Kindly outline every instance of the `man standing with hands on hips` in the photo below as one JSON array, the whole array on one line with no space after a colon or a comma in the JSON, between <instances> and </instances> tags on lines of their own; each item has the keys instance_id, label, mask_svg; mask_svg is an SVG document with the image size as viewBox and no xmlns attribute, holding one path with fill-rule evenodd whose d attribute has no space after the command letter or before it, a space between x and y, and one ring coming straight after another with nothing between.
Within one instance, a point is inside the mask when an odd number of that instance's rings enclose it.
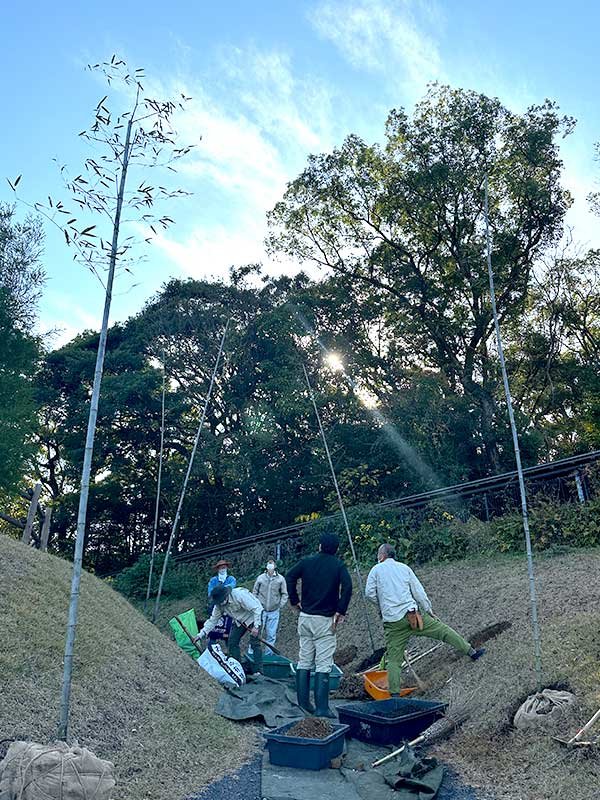
<instances>
[{"instance_id":1,"label":"man standing with hands on hips","mask_svg":"<svg viewBox=\"0 0 600 800\"><path fill-rule=\"evenodd\" d=\"M323 533L320 538L319 553L301 560L287 573L286 578L290 604L299 611L298 628L300 649L296 679L298 703L307 712L322 717L335 717L328 706L330 673L336 648L336 628L344 620L352 594L352 582L346 566L336 555L339 545L339 537L331 533ZM310 673L313 666L315 670L314 687L315 709L310 702ZM298 594L297 581L301 580L301 599Z\"/></svg>"}]
</instances>

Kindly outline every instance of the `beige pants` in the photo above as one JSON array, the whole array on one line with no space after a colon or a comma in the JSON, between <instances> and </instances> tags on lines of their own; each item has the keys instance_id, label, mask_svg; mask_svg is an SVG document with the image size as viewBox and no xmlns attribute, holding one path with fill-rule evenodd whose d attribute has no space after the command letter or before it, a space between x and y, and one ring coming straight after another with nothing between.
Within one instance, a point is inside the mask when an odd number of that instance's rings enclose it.
<instances>
[{"instance_id":1,"label":"beige pants","mask_svg":"<svg viewBox=\"0 0 600 800\"><path fill-rule=\"evenodd\" d=\"M330 673L332 666L337 640L332 628L334 618L322 616L299 613L298 629L300 649L298 665L298 669L310 669L314 668L315 672Z\"/></svg>"}]
</instances>

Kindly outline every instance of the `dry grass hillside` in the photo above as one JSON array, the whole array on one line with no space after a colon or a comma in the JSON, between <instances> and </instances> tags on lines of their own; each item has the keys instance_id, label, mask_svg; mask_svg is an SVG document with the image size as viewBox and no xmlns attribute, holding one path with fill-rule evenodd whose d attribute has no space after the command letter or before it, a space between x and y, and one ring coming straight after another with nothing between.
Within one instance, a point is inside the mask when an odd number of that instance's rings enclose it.
<instances>
[{"instance_id":1,"label":"dry grass hillside","mask_svg":"<svg viewBox=\"0 0 600 800\"><path fill-rule=\"evenodd\" d=\"M524 558L510 557L484 561L466 561L445 565L431 565L417 570L440 617L469 638L477 637L485 628L507 621L511 626L495 638L486 642L487 655L477 664L457 657L447 645L418 663L418 674L430 685L427 696L445 699L468 698L470 720L438 749L439 754L458 769L469 783L487 788L499 800L596 800L600 795L600 757L564 750L551 736L573 734L600 706L600 550L536 557L545 685L568 685L578 696L578 705L556 730L543 733L519 733L509 724L520 702L535 690L527 576ZM347 621L339 632L338 650L356 646L356 659L344 669L350 673L371 651L362 606L356 591ZM278 646L289 658L296 658L298 649L294 614L288 609L282 616ZM190 598L164 606L162 619L191 606L203 608L204 598ZM377 648L383 645L381 622L371 613ZM414 639L410 649L427 649L434 642Z\"/></svg>"},{"instance_id":2,"label":"dry grass hillside","mask_svg":"<svg viewBox=\"0 0 600 800\"><path fill-rule=\"evenodd\" d=\"M174 643L144 619L125 599L94 577L84 572L75 658L70 737L116 765L117 786L114 798L130 800L180 800L249 758L256 741L248 731L211 713L220 690ZM66 618L70 588L71 564L27 547L0 534L0 741L9 738L50 742L56 733ZM226 740L229 757L226 763L219 754Z\"/></svg>"}]
</instances>

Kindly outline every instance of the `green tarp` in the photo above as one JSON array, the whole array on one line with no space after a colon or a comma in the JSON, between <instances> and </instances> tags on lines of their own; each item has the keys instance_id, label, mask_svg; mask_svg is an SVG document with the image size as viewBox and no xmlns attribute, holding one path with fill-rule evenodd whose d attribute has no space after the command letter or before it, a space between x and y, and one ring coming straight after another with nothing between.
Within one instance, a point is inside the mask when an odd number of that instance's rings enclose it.
<instances>
[{"instance_id":1,"label":"green tarp","mask_svg":"<svg viewBox=\"0 0 600 800\"><path fill-rule=\"evenodd\" d=\"M189 655L195 660L200 656L200 654L187 635L174 617L169 620L169 624L174 634L177 644L181 647L183 651ZM194 608L177 615L192 636L198 635L198 629Z\"/></svg>"}]
</instances>

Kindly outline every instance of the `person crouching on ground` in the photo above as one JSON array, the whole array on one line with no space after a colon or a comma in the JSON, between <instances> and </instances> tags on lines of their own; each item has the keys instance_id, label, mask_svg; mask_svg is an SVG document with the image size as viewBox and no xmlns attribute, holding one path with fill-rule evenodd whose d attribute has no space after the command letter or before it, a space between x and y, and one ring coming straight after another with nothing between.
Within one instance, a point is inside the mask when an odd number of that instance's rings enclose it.
<instances>
[{"instance_id":1,"label":"person crouching on ground","mask_svg":"<svg viewBox=\"0 0 600 800\"><path fill-rule=\"evenodd\" d=\"M336 534L324 533L320 539L319 552L298 562L286 575L290 603L298 612L299 656L296 680L298 703L306 712L323 717L335 717L328 705L330 673L336 648L336 628L344 620L352 594L352 582L346 566L336 555L339 545L339 540ZM310 702L310 670L315 667L314 685L315 709ZM301 600L298 594L297 581L301 580Z\"/></svg>"},{"instance_id":2,"label":"person crouching on ground","mask_svg":"<svg viewBox=\"0 0 600 800\"><path fill-rule=\"evenodd\" d=\"M262 648L259 638L262 625L263 608L257 598L248 590L244 588L232 588L221 583L212 590L211 600L214 605L211 615L204 624L200 632L194 638L195 642L209 635L212 630L217 626L222 616L232 617L233 623L229 637L228 646L229 655L241 662L240 641L245 634L249 632L253 651L254 669L255 674L260 674L262 670Z\"/></svg>"},{"instance_id":3,"label":"person crouching on ground","mask_svg":"<svg viewBox=\"0 0 600 800\"><path fill-rule=\"evenodd\" d=\"M392 544L382 544L378 551L378 564L373 567L368 575L365 592L367 598L379 607L383 623L387 654L386 659L388 674L389 690L392 697L399 696L401 685L401 669L407 644L411 636L423 636L446 642L457 650L475 661L485 653L485 648L476 650L459 634L439 620L433 612L431 603L422 585L410 567L395 560L395 550Z\"/></svg>"},{"instance_id":4,"label":"person crouching on ground","mask_svg":"<svg viewBox=\"0 0 600 800\"><path fill-rule=\"evenodd\" d=\"M280 611L286 604L288 600L288 595L285 578L277 572L274 558L268 558L265 571L258 576L253 587L253 593L261 603L264 609L263 620L265 631L265 654L273 652L268 645L275 645L280 616Z\"/></svg>"}]
</instances>

